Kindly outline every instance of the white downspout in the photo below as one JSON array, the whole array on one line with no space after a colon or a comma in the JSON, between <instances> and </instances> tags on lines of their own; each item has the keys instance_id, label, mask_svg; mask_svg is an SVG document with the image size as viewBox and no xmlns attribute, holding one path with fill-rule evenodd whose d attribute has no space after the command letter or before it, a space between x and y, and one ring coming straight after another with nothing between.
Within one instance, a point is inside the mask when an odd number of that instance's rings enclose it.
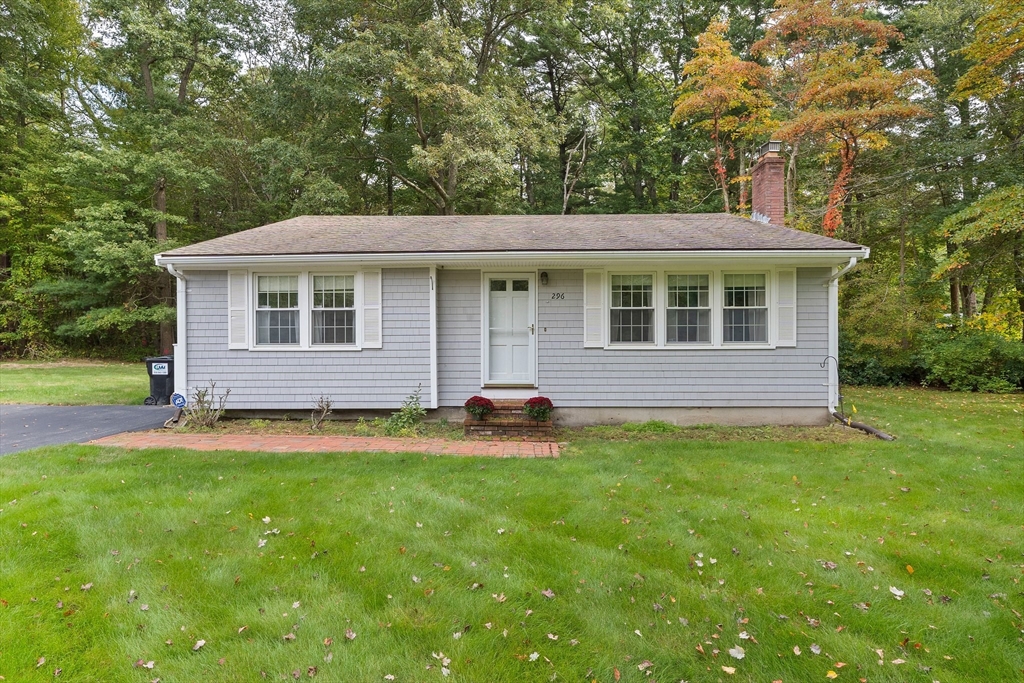
<instances>
[{"instance_id":1,"label":"white downspout","mask_svg":"<svg viewBox=\"0 0 1024 683\"><path fill-rule=\"evenodd\" d=\"M429 286L429 329L430 363L430 387L429 408L434 409L438 408L438 359L437 316L437 266L431 265L428 272Z\"/></svg>"},{"instance_id":2,"label":"white downspout","mask_svg":"<svg viewBox=\"0 0 1024 683\"><path fill-rule=\"evenodd\" d=\"M838 315L838 281L840 277L855 267L858 261L858 257L851 257L847 265L843 268L833 267L832 274L824 284L828 289L828 354L835 362L829 362L826 358L828 390L828 409L830 414L836 411L839 400L839 378L838 374L839 344Z\"/></svg>"},{"instance_id":3,"label":"white downspout","mask_svg":"<svg viewBox=\"0 0 1024 683\"><path fill-rule=\"evenodd\" d=\"M173 346L175 374L174 385L174 392L188 398L187 381L187 331L186 310L187 280L183 273L175 268L172 263L167 263L165 267L169 273L176 279L176 302L177 312L176 323L177 327L176 342Z\"/></svg>"}]
</instances>

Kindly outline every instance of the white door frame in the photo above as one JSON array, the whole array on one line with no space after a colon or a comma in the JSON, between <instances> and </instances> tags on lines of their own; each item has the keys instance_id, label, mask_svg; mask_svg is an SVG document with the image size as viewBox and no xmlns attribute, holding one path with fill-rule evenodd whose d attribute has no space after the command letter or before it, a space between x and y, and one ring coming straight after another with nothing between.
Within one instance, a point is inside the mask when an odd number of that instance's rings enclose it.
<instances>
[{"instance_id":1,"label":"white door frame","mask_svg":"<svg viewBox=\"0 0 1024 683\"><path fill-rule=\"evenodd\" d=\"M538 363L537 354L537 272L493 272L481 271L481 278L481 387L537 387L537 367ZM526 279L530 282L529 311L529 318L533 327L530 337L530 363L532 380L516 382L495 382L489 381L489 358L490 354L489 331L489 303L490 295L489 282L491 278L500 279Z\"/></svg>"}]
</instances>

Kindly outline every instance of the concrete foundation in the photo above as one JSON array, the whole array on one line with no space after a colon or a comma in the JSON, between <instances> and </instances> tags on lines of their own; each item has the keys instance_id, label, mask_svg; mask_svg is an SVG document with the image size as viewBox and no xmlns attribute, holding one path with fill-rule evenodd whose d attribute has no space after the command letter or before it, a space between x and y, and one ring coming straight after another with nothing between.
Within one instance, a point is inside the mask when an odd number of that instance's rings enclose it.
<instances>
[{"instance_id":1,"label":"concrete foundation","mask_svg":"<svg viewBox=\"0 0 1024 683\"><path fill-rule=\"evenodd\" d=\"M630 408L600 407L556 408L551 419L556 427L575 427L595 425L612 425L658 420L679 426L710 424L730 426L753 426L776 425L801 426L822 426L830 424L831 420L827 408L785 407L704 407L700 408L678 407L658 407ZM252 419L279 419L310 420L309 410L230 410L225 413L226 417ZM376 417L387 418L393 411L387 410L336 410L327 419L356 421L360 417L370 421ZM426 421L446 420L460 425L467 415L461 407L446 407L427 411Z\"/></svg>"}]
</instances>

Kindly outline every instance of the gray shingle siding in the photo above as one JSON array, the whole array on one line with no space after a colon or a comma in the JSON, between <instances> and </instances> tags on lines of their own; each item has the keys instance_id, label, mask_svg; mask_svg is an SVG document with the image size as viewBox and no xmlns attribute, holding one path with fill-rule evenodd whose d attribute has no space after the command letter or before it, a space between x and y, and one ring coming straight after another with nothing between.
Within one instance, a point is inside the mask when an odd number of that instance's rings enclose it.
<instances>
[{"instance_id":1,"label":"gray shingle siding","mask_svg":"<svg viewBox=\"0 0 1024 683\"><path fill-rule=\"evenodd\" d=\"M188 386L192 389L207 385L209 380L216 380L218 391L231 388L228 407L232 409L310 409L315 396L329 395L338 409L395 408L421 384L424 404L430 394L429 271L422 269L384 269L382 282L383 308L383 348L357 351L265 351L227 350L227 271L187 271Z\"/></svg>"},{"instance_id":2,"label":"gray shingle siding","mask_svg":"<svg viewBox=\"0 0 1024 683\"><path fill-rule=\"evenodd\" d=\"M481 374L481 274L479 270L460 270L438 269L437 312L438 376L439 406L462 406L468 398L480 392Z\"/></svg>"},{"instance_id":3,"label":"gray shingle siding","mask_svg":"<svg viewBox=\"0 0 1024 683\"><path fill-rule=\"evenodd\" d=\"M829 275L828 268L798 268L798 347L769 350L609 350L583 347L583 270L549 270L549 285L540 287L538 305L538 369L540 393L552 399L556 406L571 407L821 407L827 405L827 371L818 365L828 352L827 289L822 286ZM552 300L544 294L554 291L565 292L565 300Z\"/></svg>"}]
</instances>

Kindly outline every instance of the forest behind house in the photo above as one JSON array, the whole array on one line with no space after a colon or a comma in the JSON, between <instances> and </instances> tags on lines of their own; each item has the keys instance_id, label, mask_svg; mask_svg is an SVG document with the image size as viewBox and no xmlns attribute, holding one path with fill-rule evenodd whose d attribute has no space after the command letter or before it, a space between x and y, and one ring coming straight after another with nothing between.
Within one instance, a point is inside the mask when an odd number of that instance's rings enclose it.
<instances>
[{"instance_id":1,"label":"forest behind house","mask_svg":"<svg viewBox=\"0 0 1024 683\"><path fill-rule=\"evenodd\" d=\"M0 355L8 358L97 357L134 359L170 348L174 326L174 286L151 257L161 251L302 214L501 214L750 212L750 165L757 147L771 138L784 141L787 225L871 246L872 257L843 278L841 288L841 373L845 383L930 384L961 390L1008 391L1024 384L1024 15L1019 0L860 1L833 0L174 0L0 0Z\"/></svg>"}]
</instances>

